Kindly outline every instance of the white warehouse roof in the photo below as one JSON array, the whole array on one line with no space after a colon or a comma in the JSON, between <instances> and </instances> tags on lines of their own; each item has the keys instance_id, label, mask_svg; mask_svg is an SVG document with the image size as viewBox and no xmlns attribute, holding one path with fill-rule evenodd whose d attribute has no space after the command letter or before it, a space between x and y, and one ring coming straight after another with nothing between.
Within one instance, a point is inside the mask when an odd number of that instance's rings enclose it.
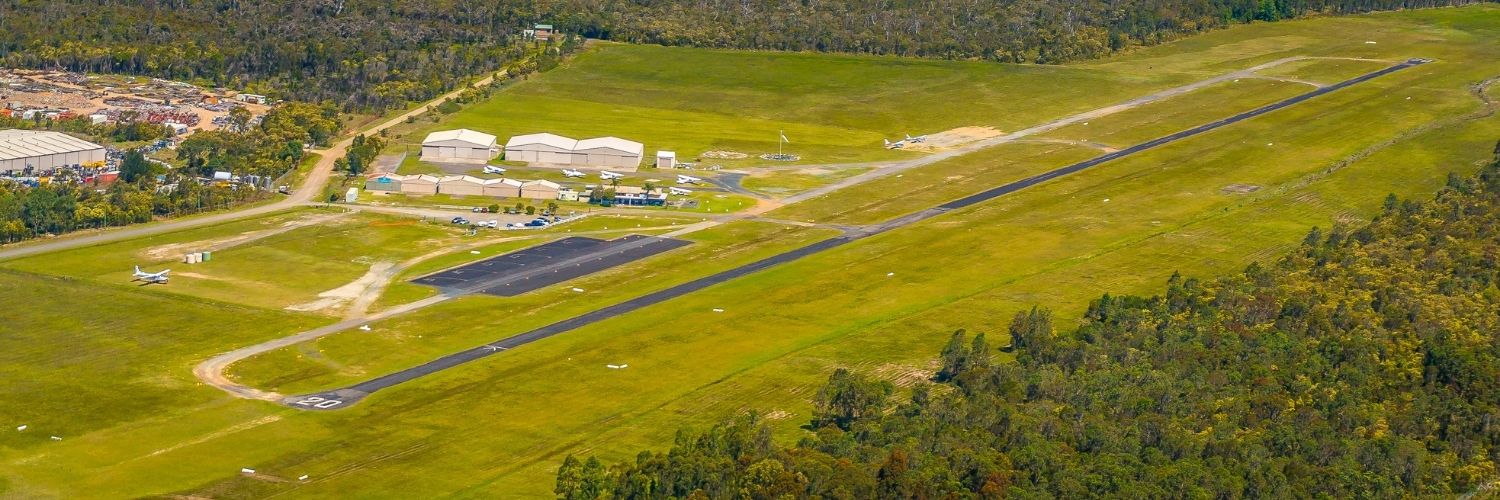
<instances>
[{"instance_id":1,"label":"white warehouse roof","mask_svg":"<svg viewBox=\"0 0 1500 500\"><path fill-rule=\"evenodd\" d=\"M482 147L492 147L497 144L497 140L496 136L468 129L458 129L454 130L449 130L432 132L423 141L423 145L432 145L435 143L450 141L458 141L478 145Z\"/></svg>"},{"instance_id":2,"label":"white warehouse roof","mask_svg":"<svg viewBox=\"0 0 1500 500\"><path fill-rule=\"evenodd\" d=\"M602 148L613 149L634 155L642 155L644 151L643 144L612 136L587 139L578 141L575 147L575 151L579 151Z\"/></svg>"},{"instance_id":3,"label":"white warehouse roof","mask_svg":"<svg viewBox=\"0 0 1500 500\"><path fill-rule=\"evenodd\" d=\"M574 150L579 141L570 138L548 133L538 133L536 134L529 134L511 137L506 144L506 149L512 149L529 145L544 145L566 151Z\"/></svg>"},{"instance_id":4,"label":"white warehouse roof","mask_svg":"<svg viewBox=\"0 0 1500 500\"><path fill-rule=\"evenodd\" d=\"M47 155L62 154L102 149L104 147L63 133L44 131L16 130L0 130L0 160L13 160Z\"/></svg>"}]
</instances>

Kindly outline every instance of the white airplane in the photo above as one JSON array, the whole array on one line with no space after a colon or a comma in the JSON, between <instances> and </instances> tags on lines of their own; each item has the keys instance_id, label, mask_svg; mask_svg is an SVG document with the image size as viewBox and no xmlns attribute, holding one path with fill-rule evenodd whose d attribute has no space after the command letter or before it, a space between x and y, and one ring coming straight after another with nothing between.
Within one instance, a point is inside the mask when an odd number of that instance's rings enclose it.
<instances>
[{"instance_id":1,"label":"white airplane","mask_svg":"<svg viewBox=\"0 0 1500 500\"><path fill-rule=\"evenodd\" d=\"M677 184L695 184L700 183L702 179L695 177L684 175L678 175L676 180Z\"/></svg>"},{"instance_id":2,"label":"white airplane","mask_svg":"<svg viewBox=\"0 0 1500 500\"><path fill-rule=\"evenodd\" d=\"M606 171L599 171L599 177L603 180L607 180L620 179L626 177L622 174Z\"/></svg>"},{"instance_id":3,"label":"white airplane","mask_svg":"<svg viewBox=\"0 0 1500 500\"><path fill-rule=\"evenodd\" d=\"M887 149L899 149L905 147L905 140L900 141L892 142L888 140L884 140L886 150Z\"/></svg>"},{"instance_id":4,"label":"white airplane","mask_svg":"<svg viewBox=\"0 0 1500 500\"><path fill-rule=\"evenodd\" d=\"M568 169L563 169L562 174L566 177L571 178L582 177L586 175L584 172L578 170Z\"/></svg>"},{"instance_id":5,"label":"white airplane","mask_svg":"<svg viewBox=\"0 0 1500 500\"><path fill-rule=\"evenodd\" d=\"M670 194L675 195L684 196L689 195L693 192L687 189L676 187L669 187Z\"/></svg>"},{"instance_id":6,"label":"white airplane","mask_svg":"<svg viewBox=\"0 0 1500 500\"><path fill-rule=\"evenodd\" d=\"M139 266L135 266L132 281L142 281L148 284L163 284L168 282L168 275L170 268L156 273L148 273L141 270Z\"/></svg>"},{"instance_id":7,"label":"white airplane","mask_svg":"<svg viewBox=\"0 0 1500 500\"><path fill-rule=\"evenodd\" d=\"M926 141L927 137L926 135L922 135L913 137L906 133L906 142L917 143L921 143Z\"/></svg>"},{"instance_id":8,"label":"white airplane","mask_svg":"<svg viewBox=\"0 0 1500 500\"><path fill-rule=\"evenodd\" d=\"M487 165L483 167L483 173L488 174L504 174L506 171L506 169L498 166Z\"/></svg>"}]
</instances>

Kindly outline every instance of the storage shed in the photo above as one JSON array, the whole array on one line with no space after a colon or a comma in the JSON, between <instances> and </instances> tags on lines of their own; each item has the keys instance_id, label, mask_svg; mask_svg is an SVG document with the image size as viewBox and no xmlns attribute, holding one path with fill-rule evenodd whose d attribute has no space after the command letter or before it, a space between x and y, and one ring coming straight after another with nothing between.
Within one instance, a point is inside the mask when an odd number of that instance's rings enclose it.
<instances>
[{"instance_id":1,"label":"storage shed","mask_svg":"<svg viewBox=\"0 0 1500 500\"><path fill-rule=\"evenodd\" d=\"M438 193L456 196L482 196L484 193L484 179L466 175L456 175L452 176L445 176L439 180L438 189Z\"/></svg>"},{"instance_id":2,"label":"storage shed","mask_svg":"<svg viewBox=\"0 0 1500 500\"><path fill-rule=\"evenodd\" d=\"M573 151L578 141L570 138L548 133L538 133L511 137L505 145L505 160L520 161L535 163L574 164Z\"/></svg>"},{"instance_id":3,"label":"storage shed","mask_svg":"<svg viewBox=\"0 0 1500 500\"><path fill-rule=\"evenodd\" d=\"M485 162L497 156L499 152L495 136L467 129L457 129L433 132L426 137L422 144L421 158L426 161L447 162Z\"/></svg>"},{"instance_id":4,"label":"storage shed","mask_svg":"<svg viewBox=\"0 0 1500 500\"><path fill-rule=\"evenodd\" d=\"M430 195L438 193L439 177L424 174L424 175L409 176L403 179L401 185L401 192L414 195Z\"/></svg>"},{"instance_id":5,"label":"storage shed","mask_svg":"<svg viewBox=\"0 0 1500 500\"><path fill-rule=\"evenodd\" d=\"M664 151L658 151L656 158L656 168L673 168L677 167L676 154L674 151Z\"/></svg>"}]
</instances>

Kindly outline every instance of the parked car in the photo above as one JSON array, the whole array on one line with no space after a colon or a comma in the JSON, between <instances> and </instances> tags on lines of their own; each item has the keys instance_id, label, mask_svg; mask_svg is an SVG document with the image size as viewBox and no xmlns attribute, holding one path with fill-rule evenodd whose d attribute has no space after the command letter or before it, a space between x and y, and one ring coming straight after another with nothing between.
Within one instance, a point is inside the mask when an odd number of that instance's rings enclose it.
<instances>
[{"instance_id":1,"label":"parked car","mask_svg":"<svg viewBox=\"0 0 1500 500\"><path fill-rule=\"evenodd\" d=\"M485 210L481 207L473 207L472 210L473 213L481 213Z\"/></svg>"},{"instance_id":2,"label":"parked car","mask_svg":"<svg viewBox=\"0 0 1500 500\"><path fill-rule=\"evenodd\" d=\"M450 221L454 224L467 224L468 222L466 218L459 216L461 217L455 217Z\"/></svg>"}]
</instances>

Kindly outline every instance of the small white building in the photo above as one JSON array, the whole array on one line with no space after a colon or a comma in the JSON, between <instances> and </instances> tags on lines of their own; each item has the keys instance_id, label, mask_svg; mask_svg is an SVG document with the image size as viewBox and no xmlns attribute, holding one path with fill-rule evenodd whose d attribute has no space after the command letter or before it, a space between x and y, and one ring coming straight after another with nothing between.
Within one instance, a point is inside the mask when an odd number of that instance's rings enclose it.
<instances>
[{"instance_id":1,"label":"small white building","mask_svg":"<svg viewBox=\"0 0 1500 500\"><path fill-rule=\"evenodd\" d=\"M254 94L240 93L235 96L236 99L242 102L265 105L270 101L266 96Z\"/></svg>"},{"instance_id":2,"label":"small white building","mask_svg":"<svg viewBox=\"0 0 1500 500\"><path fill-rule=\"evenodd\" d=\"M484 195L484 179L466 175L455 175L453 176L446 176L440 179L438 185L438 193L456 196L480 196Z\"/></svg>"},{"instance_id":3,"label":"small white building","mask_svg":"<svg viewBox=\"0 0 1500 500\"><path fill-rule=\"evenodd\" d=\"M663 150L657 152L656 159L656 168L674 168L677 166L676 155L675 151L667 151Z\"/></svg>"},{"instance_id":4,"label":"small white building","mask_svg":"<svg viewBox=\"0 0 1500 500\"><path fill-rule=\"evenodd\" d=\"M105 124L108 120L108 115L102 114L90 114L89 117L91 124L96 125Z\"/></svg>"},{"instance_id":5,"label":"small white building","mask_svg":"<svg viewBox=\"0 0 1500 500\"><path fill-rule=\"evenodd\" d=\"M639 168L645 149L641 143L627 140L616 137L601 137L582 140L578 141L574 148L573 153L576 163L594 166Z\"/></svg>"},{"instance_id":6,"label":"small white building","mask_svg":"<svg viewBox=\"0 0 1500 500\"><path fill-rule=\"evenodd\" d=\"M358 201L359 189L355 187L351 187L346 191L345 200L346 203L354 203Z\"/></svg>"},{"instance_id":7,"label":"small white building","mask_svg":"<svg viewBox=\"0 0 1500 500\"><path fill-rule=\"evenodd\" d=\"M573 151L579 141L570 138L548 133L538 133L510 137L505 146L505 160L520 161L534 163L567 164L574 164Z\"/></svg>"},{"instance_id":8,"label":"small white building","mask_svg":"<svg viewBox=\"0 0 1500 500\"><path fill-rule=\"evenodd\" d=\"M467 129L457 129L433 132L426 137L422 144L421 158L426 161L447 162L485 162L497 156L499 151L495 136Z\"/></svg>"},{"instance_id":9,"label":"small white building","mask_svg":"<svg viewBox=\"0 0 1500 500\"><path fill-rule=\"evenodd\" d=\"M163 126L168 127L171 131L173 135L184 135L188 133L189 127L185 124L174 122L163 122Z\"/></svg>"}]
</instances>

